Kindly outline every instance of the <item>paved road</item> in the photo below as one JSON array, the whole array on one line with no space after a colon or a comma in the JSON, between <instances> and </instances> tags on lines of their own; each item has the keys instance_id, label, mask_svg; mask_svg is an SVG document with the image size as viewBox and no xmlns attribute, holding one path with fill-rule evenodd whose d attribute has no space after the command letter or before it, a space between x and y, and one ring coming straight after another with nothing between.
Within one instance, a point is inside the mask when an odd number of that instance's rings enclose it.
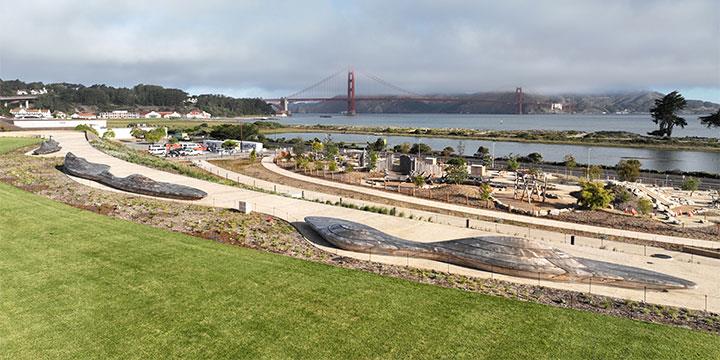
<instances>
[{"instance_id":1,"label":"paved road","mask_svg":"<svg viewBox=\"0 0 720 360\"><path fill-rule=\"evenodd\" d=\"M258 211L280 217L292 222L297 222L309 215L336 217L369 225L392 235L416 241L426 242L489 234L482 231L454 226L383 215L318 203L227 186L169 173L126 162L103 153L89 145L82 134L77 132L46 131L37 133L47 135L51 133L64 149L50 156L62 156L69 151L92 162L107 164L115 175L122 176L138 173L156 180L192 186L206 191L210 196L194 203L210 206L233 208L241 201L253 203ZM709 295L708 309L720 311L720 277L717 270L719 266L711 262L698 264L681 261L659 261L648 262L648 257L591 248L557 244L558 248L573 255L598 260L609 261L653 270L694 281L699 288L663 293L648 292L647 301L656 303L701 309L705 308L705 295ZM433 261L398 257L356 253L325 247L320 243L319 247L342 255L375 261L457 273L487 278L492 277L521 283L536 284L537 280L504 276L455 266ZM643 300L643 291L592 285L593 293L637 300ZM589 284L573 284L542 281L542 285L580 291L589 291ZM92 181L74 179L81 183L105 190L112 190ZM251 178L239 178L240 174L227 173L227 177L243 181L258 181ZM11 133L0 133L0 136L18 135ZM22 132L26 136L33 133Z\"/></svg>"}]
</instances>

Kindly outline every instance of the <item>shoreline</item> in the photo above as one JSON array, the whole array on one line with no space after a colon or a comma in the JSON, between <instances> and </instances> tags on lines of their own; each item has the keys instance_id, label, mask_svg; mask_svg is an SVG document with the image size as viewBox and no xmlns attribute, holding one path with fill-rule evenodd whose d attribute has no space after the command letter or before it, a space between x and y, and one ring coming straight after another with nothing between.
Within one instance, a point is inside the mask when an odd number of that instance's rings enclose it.
<instances>
[{"instance_id":1,"label":"shoreline","mask_svg":"<svg viewBox=\"0 0 720 360\"><path fill-rule=\"evenodd\" d=\"M711 153L720 152L720 139L704 138L682 144L675 143L665 144L663 140L644 138L638 134L634 134L639 138L631 139L604 138L580 140L574 140L566 136L590 135L595 133L585 133L571 130L565 131L543 131L531 130L527 131L507 130L490 130L454 129L430 129L429 133L418 133L417 130L429 130L422 128L396 128L392 127L378 128L337 125L287 125L283 124L283 128L261 128L262 134L297 133L319 132L385 136L402 136L424 138L441 138L457 140L471 140L504 142L548 144L553 145L572 145L619 148L638 148L664 150L695 151L709 152ZM511 135L527 134L527 136L563 136L563 139L535 138L521 138L509 136L502 136L502 134ZM451 134L458 131L468 132L470 134ZM677 138L669 141L681 141L686 138ZM652 142L642 142L643 139ZM584 139L578 136L577 139Z\"/></svg>"}]
</instances>

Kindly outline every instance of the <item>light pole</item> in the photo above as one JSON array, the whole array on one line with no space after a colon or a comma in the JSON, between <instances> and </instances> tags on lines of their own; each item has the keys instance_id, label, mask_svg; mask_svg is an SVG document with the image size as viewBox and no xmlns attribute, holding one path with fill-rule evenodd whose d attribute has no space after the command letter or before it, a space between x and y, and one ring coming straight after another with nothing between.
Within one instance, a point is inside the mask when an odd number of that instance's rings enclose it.
<instances>
[{"instance_id":1,"label":"light pole","mask_svg":"<svg viewBox=\"0 0 720 360\"><path fill-rule=\"evenodd\" d=\"M492 142L492 149L491 168L494 169L495 161L495 142Z\"/></svg>"},{"instance_id":2,"label":"light pole","mask_svg":"<svg viewBox=\"0 0 720 360\"><path fill-rule=\"evenodd\" d=\"M591 148L589 146L587 149L587 161L586 178L589 182L590 178L590 152Z\"/></svg>"}]
</instances>

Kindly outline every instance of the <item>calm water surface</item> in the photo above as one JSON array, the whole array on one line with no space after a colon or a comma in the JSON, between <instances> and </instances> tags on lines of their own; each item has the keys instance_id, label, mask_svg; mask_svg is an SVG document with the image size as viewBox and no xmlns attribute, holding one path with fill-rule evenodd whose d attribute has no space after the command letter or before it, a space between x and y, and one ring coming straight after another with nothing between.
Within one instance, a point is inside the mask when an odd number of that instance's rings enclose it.
<instances>
[{"instance_id":1,"label":"calm water surface","mask_svg":"<svg viewBox=\"0 0 720 360\"><path fill-rule=\"evenodd\" d=\"M656 125L652 121L650 115L586 115L564 114L532 115L498 115L476 114L471 115L453 114L361 114L351 117L340 115L333 115L329 118L316 114L296 114L291 117L280 119L282 123L311 125L320 124L371 126L419 127L430 128L458 128L500 130L575 130L588 132L605 130L624 131L643 134L656 129ZM673 135L678 137L687 136L696 136L720 138L720 128L709 129L701 125L697 115L683 115L689 124L684 128L675 128Z\"/></svg>"}]
</instances>

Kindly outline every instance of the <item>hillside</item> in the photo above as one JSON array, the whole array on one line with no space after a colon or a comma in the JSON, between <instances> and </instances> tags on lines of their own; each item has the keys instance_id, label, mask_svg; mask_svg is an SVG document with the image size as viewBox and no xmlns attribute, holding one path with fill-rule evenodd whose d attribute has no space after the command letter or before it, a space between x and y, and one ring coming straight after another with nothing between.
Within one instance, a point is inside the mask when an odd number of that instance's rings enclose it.
<instances>
[{"instance_id":1,"label":"hillside","mask_svg":"<svg viewBox=\"0 0 720 360\"><path fill-rule=\"evenodd\" d=\"M559 103L564 105L563 112L594 114L623 112L632 113L647 113L652 106L655 99L660 98L663 94L656 92L644 91L638 92L603 94L568 94L558 95L524 94L524 113L551 113L550 103ZM516 113L517 109L514 91L502 93L492 92L460 96L457 101L417 101L411 100L357 101L357 111L363 113L466 113L507 114ZM292 111L298 113L337 113L347 110L344 101L332 101L334 102L295 104L291 107ZM720 108L720 104L697 100L688 100L688 105L685 112L689 114L705 114L713 112Z\"/></svg>"},{"instance_id":2,"label":"hillside","mask_svg":"<svg viewBox=\"0 0 720 360\"><path fill-rule=\"evenodd\" d=\"M271 114L272 110L270 106L260 99L247 98L243 99L234 98L222 95L214 95L208 94L192 96L180 89L166 88L161 86L140 84L130 88L119 88L103 85L93 85L88 87L80 84L60 83L45 84L41 82L26 83L19 80L10 80L4 81L0 78L0 96L10 96L18 94L18 91L40 96L34 106L69 113L76 111L108 111L120 109L127 110L160 110L186 112L194 108L206 111L217 117L232 117L246 115Z\"/></svg>"}]
</instances>

